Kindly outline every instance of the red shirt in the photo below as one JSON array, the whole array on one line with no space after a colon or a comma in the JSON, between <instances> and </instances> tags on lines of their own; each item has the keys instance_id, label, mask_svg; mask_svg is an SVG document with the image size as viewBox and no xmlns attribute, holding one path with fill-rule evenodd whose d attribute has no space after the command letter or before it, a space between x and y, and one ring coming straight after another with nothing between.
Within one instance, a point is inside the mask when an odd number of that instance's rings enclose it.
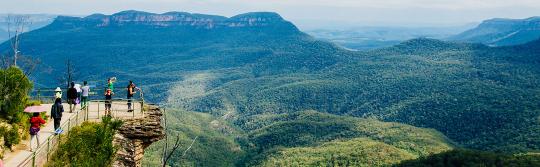
<instances>
[{"instance_id":1,"label":"red shirt","mask_svg":"<svg viewBox=\"0 0 540 167\"><path fill-rule=\"evenodd\" d=\"M40 128L41 125L46 123L45 120L44 120L40 117L34 117L30 118L31 127L38 128Z\"/></svg>"}]
</instances>

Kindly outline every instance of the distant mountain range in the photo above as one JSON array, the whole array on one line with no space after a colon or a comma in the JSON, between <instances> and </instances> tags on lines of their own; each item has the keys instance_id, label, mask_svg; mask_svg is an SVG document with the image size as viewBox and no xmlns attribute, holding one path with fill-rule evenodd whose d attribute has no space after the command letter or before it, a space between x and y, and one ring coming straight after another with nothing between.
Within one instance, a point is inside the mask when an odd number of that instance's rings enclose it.
<instances>
[{"instance_id":1,"label":"distant mountain range","mask_svg":"<svg viewBox=\"0 0 540 167\"><path fill-rule=\"evenodd\" d=\"M29 31L43 27L51 23L56 17L56 15L46 14L0 14L0 42L2 42L8 39L9 37L7 30L8 30L8 25L7 20L8 16L13 17L27 17L28 24L25 31Z\"/></svg>"},{"instance_id":2,"label":"distant mountain range","mask_svg":"<svg viewBox=\"0 0 540 167\"><path fill-rule=\"evenodd\" d=\"M317 38L327 40L349 49L358 50L368 50L392 46L411 39L420 38L428 38L443 39L457 34L474 27L477 24L468 24L463 26L447 27L364 27L352 28L341 30L322 29L318 30L310 30L305 32Z\"/></svg>"},{"instance_id":3,"label":"distant mountain range","mask_svg":"<svg viewBox=\"0 0 540 167\"><path fill-rule=\"evenodd\" d=\"M393 46L366 51L351 51L329 42L316 39L299 30L295 25L274 13L262 12L248 13L230 17L174 12L159 14L136 11L126 11L110 15L95 14L85 17L60 17L45 27L24 34L20 53L42 60L33 77L36 87L48 87L65 86L56 79L64 75L66 59L72 60L76 68L78 83L87 80L101 87L105 86L106 78L116 76L119 81L115 87L122 88L131 79L144 90L146 99L168 108L169 135L180 137L184 143L191 142L190 138L199 137L189 155L173 157L169 162L191 166L278 166L292 162L299 165L320 165L326 162L331 166L388 166L423 157L430 157L415 163L429 163L432 158L451 156L457 153L442 153L458 148L465 148L501 152L509 154L540 152L540 95L540 40L514 46L490 47L480 44L450 42L425 38L407 40ZM160 144L148 148L145 166L159 165ZM1 43L0 51L8 51L9 44ZM125 90L119 89L116 97L123 98ZM489 154L494 161L499 157Z\"/></svg>"},{"instance_id":4,"label":"distant mountain range","mask_svg":"<svg viewBox=\"0 0 540 167\"><path fill-rule=\"evenodd\" d=\"M455 36L449 38L449 40L462 42L481 43L491 46L498 46L517 45L522 44L539 39L540 37L540 17L533 17L525 19L495 19L487 20L483 22L475 28L464 32Z\"/></svg>"}]
</instances>

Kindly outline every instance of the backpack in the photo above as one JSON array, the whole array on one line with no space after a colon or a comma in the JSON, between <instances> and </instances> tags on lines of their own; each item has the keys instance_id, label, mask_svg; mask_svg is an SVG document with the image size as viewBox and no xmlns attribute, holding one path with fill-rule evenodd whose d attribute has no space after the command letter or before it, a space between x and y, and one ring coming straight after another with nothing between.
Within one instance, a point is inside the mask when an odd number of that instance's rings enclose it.
<instances>
[{"instance_id":1,"label":"backpack","mask_svg":"<svg viewBox=\"0 0 540 167\"><path fill-rule=\"evenodd\" d=\"M54 104L51 109L51 117L56 118L61 118L62 116L62 111L60 111L64 108L63 107L56 104Z\"/></svg>"}]
</instances>

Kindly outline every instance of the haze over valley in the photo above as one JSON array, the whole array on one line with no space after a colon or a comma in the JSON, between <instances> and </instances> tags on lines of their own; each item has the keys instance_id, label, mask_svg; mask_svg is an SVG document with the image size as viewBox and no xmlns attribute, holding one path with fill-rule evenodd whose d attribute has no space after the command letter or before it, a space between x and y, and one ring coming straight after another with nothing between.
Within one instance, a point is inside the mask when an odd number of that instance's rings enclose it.
<instances>
[{"instance_id":1,"label":"haze over valley","mask_svg":"<svg viewBox=\"0 0 540 167\"><path fill-rule=\"evenodd\" d=\"M155 12L151 10L124 10L105 14L95 12L83 16L65 15L31 15L37 24L22 35L19 50L23 56L39 61L30 77L34 89L64 86L59 80L67 70L66 61L70 61L77 71L74 82L88 81L97 87L103 87L106 78L116 77L123 98L123 84L132 79L144 92L145 100L167 110L166 135L182 144L179 148L166 162L170 166L539 166L540 161L540 19L532 15L511 19L491 18L470 23L476 15L459 22L420 25L417 17L410 21L417 26L388 24L371 26L365 25L335 28L307 26L302 27L278 12L244 12L226 16L177 11ZM164 144L174 145L174 140L162 140L149 146L145 151L141 166L162 166ZM9 40L0 44L0 55L13 55ZM459 6L452 6L454 10L469 10ZM395 23L404 22L403 17L397 17ZM433 11L439 6L423 6ZM381 22L390 20L381 15ZM4 29L0 23L0 36ZM19 67L27 67L24 61ZM357 3L347 1L351 6Z\"/></svg>"}]
</instances>

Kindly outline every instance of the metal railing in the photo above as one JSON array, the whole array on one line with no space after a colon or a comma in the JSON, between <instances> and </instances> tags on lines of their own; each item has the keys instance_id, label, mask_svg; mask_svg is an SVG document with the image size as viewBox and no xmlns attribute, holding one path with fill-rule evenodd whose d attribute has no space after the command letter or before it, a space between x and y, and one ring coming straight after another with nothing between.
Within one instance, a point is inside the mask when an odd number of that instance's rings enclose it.
<instances>
[{"instance_id":1,"label":"metal railing","mask_svg":"<svg viewBox=\"0 0 540 167\"><path fill-rule=\"evenodd\" d=\"M42 103L54 103L55 97L55 89L57 88L35 88L34 90L30 91L30 96L32 100L36 100L41 102ZM104 99L104 97L103 93L105 92L106 88L91 88L89 94L89 100L97 100ZM118 88L114 93L116 94L112 97L127 97L127 90ZM142 89L139 88L139 92L135 94L133 98L144 99L144 95ZM62 91L62 99L67 99L67 89L61 89Z\"/></svg>"},{"instance_id":2,"label":"metal railing","mask_svg":"<svg viewBox=\"0 0 540 167\"><path fill-rule=\"evenodd\" d=\"M52 156L62 142L63 138L69 137L70 132L72 128L81 124L87 121L99 121L102 117L107 115L104 110L105 108L105 100L91 100L86 108L81 110L81 109L74 111L75 114L70 116L67 121L61 124L60 128L64 130L61 135L52 135L47 138L46 141L42 141L35 151L24 159L17 167L31 167L42 166L51 160ZM144 113L145 109L144 105L144 100L140 100L136 99L131 100L134 111L128 113L128 109L120 109L120 106L128 106L125 104L129 101L126 99L114 99L110 101L111 103L111 111L110 116L116 119L131 119L135 118L144 117ZM93 107L97 107L95 111ZM68 108L65 112L69 112ZM91 104L98 104L94 106Z\"/></svg>"}]
</instances>

